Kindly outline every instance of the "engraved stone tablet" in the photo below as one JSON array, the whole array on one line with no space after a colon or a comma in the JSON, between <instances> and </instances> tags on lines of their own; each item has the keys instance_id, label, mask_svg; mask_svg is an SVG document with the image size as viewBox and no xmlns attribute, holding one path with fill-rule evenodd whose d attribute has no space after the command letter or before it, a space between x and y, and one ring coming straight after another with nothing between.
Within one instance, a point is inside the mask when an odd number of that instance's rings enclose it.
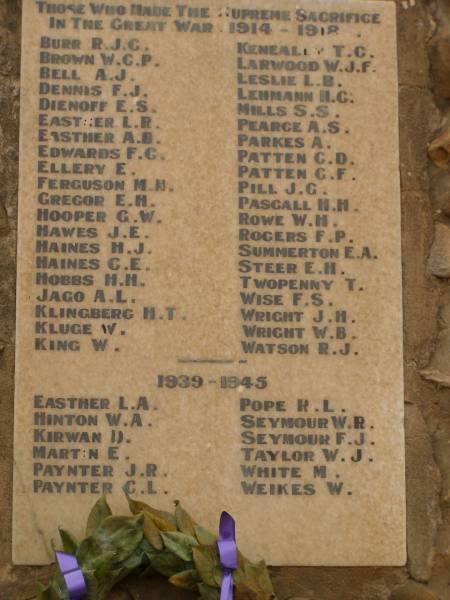
<instances>
[{"instance_id":1,"label":"engraved stone tablet","mask_svg":"<svg viewBox=\"0 0 450 600\"><path fill-rule=\"evenodd\" d=\"M395 16L394 2L234 1L221 5L217 0L189 2L31 0L24 3L18 268L14 527L14 558L17 563L49 563L59 524L81 536L89 508L104 493L115 511L127 511L123 490L160 508L168 508L179 498L199 521L216 531L220 510L228 509L237 520L239 546L244 553L274 565L399 565L405 562L401 267Z\"/></svg>"}]
</instances>

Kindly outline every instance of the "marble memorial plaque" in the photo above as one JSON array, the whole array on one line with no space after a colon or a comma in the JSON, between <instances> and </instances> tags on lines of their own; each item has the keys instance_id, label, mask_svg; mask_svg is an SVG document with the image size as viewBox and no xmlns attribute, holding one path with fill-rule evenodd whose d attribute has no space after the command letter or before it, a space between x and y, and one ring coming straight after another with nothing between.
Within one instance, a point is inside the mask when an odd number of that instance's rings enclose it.
<instances>
[{"instance_id":1,"label":"marble memorial plaque","mask_svg":"<svg viewBox=\"0 0 450 600\"><path fill-rule=\"evenodd\" d=\"M116 511L127 511L123 491L164 509L178 498L204 525L216 530L220 510L227 509L237 518L239 548L252 559L263 557L272 565L399 565L405 563L405 530L401 267L395 3L391 2L261 0L220 2L33 0L24 2L21 95L20 192L18 262L14 512L14 559L16 563L50 563L59 524L81 536L87 512L103 493Z\"/></svg>"}]
</instances>

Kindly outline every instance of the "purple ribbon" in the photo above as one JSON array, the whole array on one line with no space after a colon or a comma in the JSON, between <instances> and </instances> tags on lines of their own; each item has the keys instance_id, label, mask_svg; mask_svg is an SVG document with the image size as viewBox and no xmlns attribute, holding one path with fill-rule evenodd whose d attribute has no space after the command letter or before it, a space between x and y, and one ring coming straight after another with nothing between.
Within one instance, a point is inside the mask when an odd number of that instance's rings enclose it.
<instances>
[{"instance_id":1,"label":"purple ribbon","mask_svg":"<svg viewBox=\"0 0 450 600\"><path fill-rule=\"evenodd\" d=\"M60 570L68 590L70 600L83 600L87 594L87 588L85 580L76 558L72 554L61 552L55 552L56 559Z\"/></svg>"},{"instance_id":2,"label":"purple ribbon","mask_svg":"<svg viewBox=\"0 0 450 600\"><path fill-rule=\"evenodd\" d=\"M219 531L219 538L217 542L221 565L223 570L223 575L221 585L221 589L220 600L233 600L233 576L232 571L237 568L238 561L235 531L235 521L231 515L223 511L220 518Z\"/></svg>"}]
</instances>

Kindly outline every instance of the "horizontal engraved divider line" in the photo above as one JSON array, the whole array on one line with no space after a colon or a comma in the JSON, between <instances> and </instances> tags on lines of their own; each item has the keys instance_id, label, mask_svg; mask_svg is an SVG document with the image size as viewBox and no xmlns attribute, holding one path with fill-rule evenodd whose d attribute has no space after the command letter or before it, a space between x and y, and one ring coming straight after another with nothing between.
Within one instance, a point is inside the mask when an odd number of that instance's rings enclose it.
<instances>
[{"instance_id":1,"label":"horizontal engraved divider line","mask_svg":"<svg viewBox=\"0 0 450 600\"><path fill-rule=\"evenodd\" d=\"M235 360L231 359L196 359L184 358L180 358L176 360L178 361L176 362L184 364L187 363L203 363L224 364L232 364L236 362Z\"/></svg>"}]
</instances>

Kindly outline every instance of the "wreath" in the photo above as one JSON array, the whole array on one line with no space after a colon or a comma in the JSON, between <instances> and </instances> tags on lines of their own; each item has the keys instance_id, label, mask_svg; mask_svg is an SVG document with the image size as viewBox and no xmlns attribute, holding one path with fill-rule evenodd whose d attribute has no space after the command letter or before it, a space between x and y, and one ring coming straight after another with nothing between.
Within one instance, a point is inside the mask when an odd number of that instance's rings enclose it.
<instances>
[{"instance_id":1,"label":"wreath","mask_svg":"<svg viewBox=\"0 0 450 600\"><path fill-rule=\"evenodd\" d=\"M38 600L74 600L82 597L88 600L105 600L116 584L131 574L144 577L156 573L165 576L173 586L197 592L202 600L219 600L221 587L228 575L231 598L233 593L236 600L277 600L265 562L252 563L239 552L234 543L236 562L231 571L224 562L217 536L198 524L176 500L174 514L154 509L146 503L134 500L127 495L131 516L113 515L105 497L101 497L93 507L88 517L85 538L80 542L66 530L59 528L63 553L55 553L73 561L77 568L71 572L79 575L85 586L83 594L71 592L65 570L57 567L48 586L39 585ZM227 513L221 513L232 519Z\"/></svg>"}]
</instances>

